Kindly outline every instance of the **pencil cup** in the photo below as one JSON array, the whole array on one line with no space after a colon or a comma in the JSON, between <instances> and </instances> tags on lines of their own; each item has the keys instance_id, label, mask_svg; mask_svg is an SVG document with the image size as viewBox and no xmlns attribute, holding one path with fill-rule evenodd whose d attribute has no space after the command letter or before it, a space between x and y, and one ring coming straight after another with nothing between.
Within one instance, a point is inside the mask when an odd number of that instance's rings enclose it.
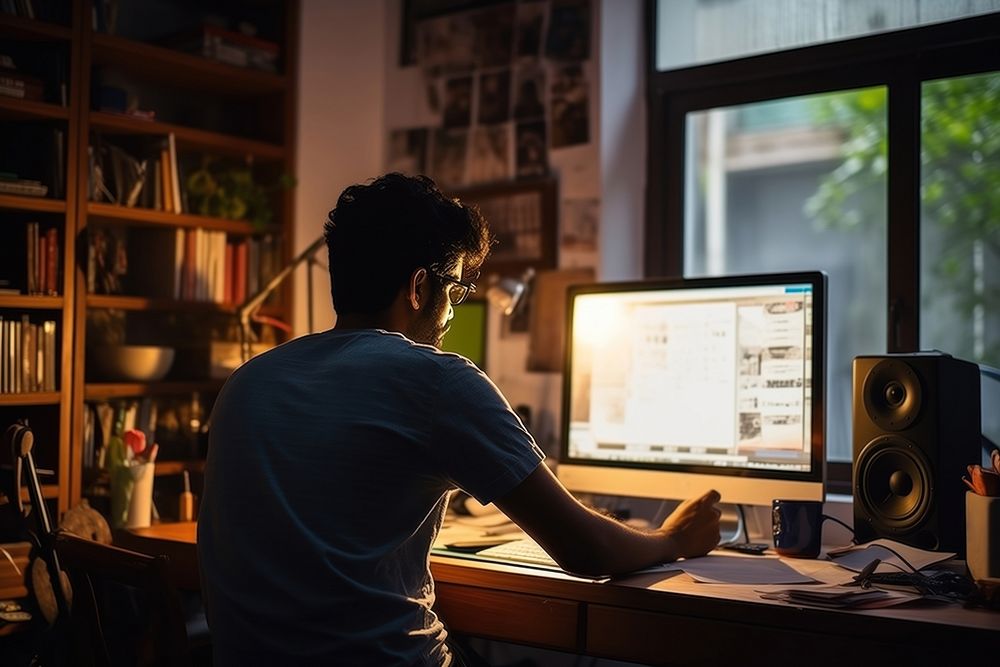
<instances>
[{"instance_id":1,"label":"pencil cup","mask_svg":"<svg viewBox=\"0 0 1000 667\"><path fill-rule=\"evenodd\" d=\"M966 492L966 560L969 571L974 580L1000 584L1000 497L983 496L972 492Z\"/></svg>"},{"instance_id":2,"label":"pencil cup","mask_svg":"<svg viewBox=\"0 0 1000 667\"><path fill-rule=\"evenodd\" d=\"M132 492L129 502L126 523L127 528L147 527L151 524L152 506L152 496L155 464L148 462L128 467L129 472L133 475L133 485Z\"/></svg>"}]
</instances>

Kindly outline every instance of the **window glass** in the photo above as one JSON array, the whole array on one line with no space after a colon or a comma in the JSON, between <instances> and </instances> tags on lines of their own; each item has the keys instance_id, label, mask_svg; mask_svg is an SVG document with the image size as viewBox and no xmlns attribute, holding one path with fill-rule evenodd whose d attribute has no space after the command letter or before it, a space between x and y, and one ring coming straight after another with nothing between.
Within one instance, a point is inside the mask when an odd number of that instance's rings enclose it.
<instances>
[{"instance_id":1,"label":"window glass","mask_svg":"<svg viewBox=\"0 0 1000 667\"><path fill-rule=\"evenodd\" d=\"M962 1L916 0L658 0L657 11L656 60L658 70L667 70L720 61L936 23L1000 10L1000 0L966 0Z\"/></svg>"},{"instance_id":2,"label":"window glass","mask_svg":"<svg viewBox=\"0 0 1000 667\"><path fill-rule=\"evenodd\" d=\"M922 85L921 210L921 346L926 349L938 349L964 359L1000 368L1000 191L1000 72L927 82ZM1000 415L994 410L983 410L984 433L996 435L1000 430Z\"/></svg>"},{"instance_id":3,"label":"window glass","mask_svg":"<svg viewBox=\"0 0 1000 667\"><path fill-rule=\"evenodd\" d=\"M685 276L695 276L823 269L829 275L827 423L829 460L851 460L851 362L855 355L885 352L886 333L886 89L878 87L707 110L688 114L685 213Z\"/></svg>"}]
</instances>

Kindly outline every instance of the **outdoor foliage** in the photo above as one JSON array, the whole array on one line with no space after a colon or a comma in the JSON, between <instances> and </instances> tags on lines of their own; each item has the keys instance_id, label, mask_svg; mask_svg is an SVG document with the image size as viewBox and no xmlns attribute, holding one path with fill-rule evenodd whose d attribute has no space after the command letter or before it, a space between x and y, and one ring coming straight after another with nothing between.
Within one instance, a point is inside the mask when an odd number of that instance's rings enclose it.
<instances>
[{"instance_id":1,"label":"outdoor foliage","mask_svg":"<svg viewBox=\"0 0 1000 667\"><path fill-rule=\"evenodd\" d=\"M1000 255L1000 75L989 74L929 82L923 85L921 167L922 231L924 235L923 320L936 326L955 348L946 350L960 357L1000 365L1000 334L996 331L1000 312L1000 280L996 268ZM815 110L815 122L840 126L845 134L843 161L823 179L814 195L806 202L806 213L821 225L861 231L868 226L885 224L884 198L888 148L886 88L873 88L822 97ZM981 323L977 333L974 321Z\"/></svg>"}]
</instances>

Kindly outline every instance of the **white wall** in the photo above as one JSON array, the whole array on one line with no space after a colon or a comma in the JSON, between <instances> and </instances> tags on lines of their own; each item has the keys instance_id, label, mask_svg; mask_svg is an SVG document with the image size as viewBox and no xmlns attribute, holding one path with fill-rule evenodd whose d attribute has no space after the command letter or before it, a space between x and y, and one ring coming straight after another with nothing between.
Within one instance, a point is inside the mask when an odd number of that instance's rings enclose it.
<instances>
[{"instance_id":1,"label":"white wall","mask_svg":"<svg viewBox=\"0 0 1000 667\"><path fill-rule=\"evenodd\" d=\"M302 0L301 8L296 175L298 179L295 198L294 253L298 253L322 233L322 227L340 192L347 186L377 176L382 166L384 127L383 112L386 30L386 3L382 0ZM314 289L314 331L329 329L333 323L325 251L316 254L323 264L313 269ZM300 266L295 275L295 310L293 325L296 336L307 332L306 268Z\"/></svg>"},{"instance_id":2,"label":"white wall","mask_svg":"<svg viewBox=\"0 0 1000 667\"><path fill-rule=\"evenodd\" d=\"M299 251L320 234L326 216L343 187L378 175L384 168L384 141L389 129L435 124L438 120L427 107L424 79L418 67L401 68L397 66L402 1L398 0L303 0L299 76L299 107L295 247ZM550 151L551 170L559 177L560 199L595 199L600 202L601 220L598 257L561 256L561 266L592 264L601 279L638 278L641 274L645 173L644 29L642 0L593 0L592 56L585 69L593 82L591 104L591 144ZM536 437L551 453L558 431L561 379L558 373L526 373L528 334L501 335L501 317L495 311L490 315L487 371L513 404L531 405L537 421ZM314 271L314 331L329 328L333 322L326 271L318 267ZM296 307L294 326L296 334L306 333L305 268L296 272Z\"/></svg>"}]
</instances>

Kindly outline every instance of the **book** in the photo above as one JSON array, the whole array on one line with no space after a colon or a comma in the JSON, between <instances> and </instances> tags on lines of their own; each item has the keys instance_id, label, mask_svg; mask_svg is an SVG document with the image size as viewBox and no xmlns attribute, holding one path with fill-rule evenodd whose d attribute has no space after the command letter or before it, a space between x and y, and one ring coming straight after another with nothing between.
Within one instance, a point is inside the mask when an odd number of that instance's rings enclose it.
<instances>
[{"instance_id":1,"label":"book","mask_svg":"<svg viewBox=\"0 0 1000 667\"><path fill-rule=\"evenodd\" d=\"M56 370L56 341L57 325L56 321L50 320L43 321L42 327L44 342L45 357L43 379L43 390L52 392L57 391Z\"/></svg>"},{"instance_id":2,"label":"book","mask_svg":"<svg viewBox=\"0 0 1000 667\"><path fill-rule=\"evenodd\" d=\"M21 324L21 352L19 356L20 383L21 391L26 393L36 391L36 387L34 383L37 345L35 333L35 327L29 320L28 315L22 315Z\"/></svg>"},{"instance_id":3,"label":"book","mask_svg":"<svg viewBox=\"0 0 1000 667\"><path fill-rule=\"evenodd\" d=\"M224 294L224 303L232 304L236 303L234 297L234 264L235 244L227 241L225 251L225 257L224 261L225 265Z\"/></svg>"},{"instance_id":4,"label":"book","mask_svg":"<svg viewBox=\"0 0 1000 667\"><path fill-rule=\"evenodd\" d=\"M159 168L161 179L161 184L162 210L166 212L175 212L173 204L171 177L171 170L169 166L169 150L165 147L161 150L159 162Z\"/></svg>"},{"instance_id":5,"label":"book","mask_svg":"<svg viewBox=\"0 0 1000 667\"><path fill-rule=\"evenodd\" d=\"M34 77L29 76L17 71L8 69L0 69L0 95L35 101L42 101L44 96L44 85L42 81Z\"/></svg>"},{"instance_id":6,"label":"book","mask_svg":"<svg viewBox=\"0 0 1000 667\"><path fill-rule=\"evenodd\" d=\"M168 45L178 50L199 55L220 62L240 67L247 67L276 73L280 50L278 44L253 36L230 30L211 23L204 23L193 31L173 36L166 41Z\"/></svg>"},{"instance_id":7,"label":"book","mask_svg":"<svg viewBox=\"0 0 1000 667\"><path fill-rule=\"evenodd\" d=\"M234 304L239 305L243 303L247 297L247 273L248 245L246 240L241 240L236 244L234 261L233 296Z\"/></svg>"},{"instance_id":8,"label":"book","mask_svg":"<svg viewBox=\"0 0 1000 667\"><path fill-rule=\"evenodd\" d=\"M35 293L44 294L48 291L46 282L47 274L46 267L48 251L48 240L44 234L37 235L37 244L35 249L34 268Z\"/></svg>"},{"instance_id":9,"label":"book","mask_svg":"<svg viewBox=\"0 0 1000 667\"><path fill-rule=\"evenodd\" d=\"M172 191L173 212L178 213L182 213L178 163L175 136L172 132L167 135L170 172L170 180Z\"/></svg>"},{"instance_id":10,"label":"book","mask_svg":"<svg viewBox=\"0 0 1000 667\"><path fill-rule=\"evenodd\" d=\"M44 197L48 191L48 187L39 181L35 180L18 179L14 180L6 180L0 179L0 193L36 197Z\"/></svg>"},{"instance_id":11,"label":"book","mask_svg":"<svg viewBox=\"0 0 1000 667\"><path fill-rule=\"evenodd\" d=\"M186 233L184 229L180 228L174 230L174 253L173 257L174 261L173 274L174 279L173 292L173 299L182 299L183 276L184 264L184 256L186 245Z\"/></svg>"},{"instance_id":12,"label":"book","mask_svg":"<svg viewBox=\"0 0 1000 667\"><path fill-rule=\"evenodd\" d=\"M63 199L65 195L66 163L65 158L65 132L60 128L53 128L50 135L51 145L50 181L51 189L51 196L56 199Z\"/></svg>"},{"instance_id":13,"label":"book","mask_svg":"<svg viewBox=\"0 0 1000 667\"><path fill-rule=\"evenodd\" d=\"M38 223L34 222L28 222L26 229L26 242L25 255L27 267L26 281L27 293L32 294L36 293L37 289L36 281L37 277L37 270L36 266L37 256L37 231Z\"/></svg>"},{"instance_id":14,"label":"book","mask_svg":"<svg viewBox=\"0 0 1000 667\"><path fill-rule=\"evenodd\" d=\"M7 371L8 373L6 352L7 344L7 326L8 322L2 314L0 314L0 394L8 392Z\"/></svg>"},{"instance_id":15,"label":"book","mask_svg":"<svg viewBox=\"0 0 1000 667\"><path fill-rule=\"evenodd\" d=\"M59 291L58 279L60 266L59 237L58 229L52 227L46 233L46 240L47 242L45 260L45 285L44 292L50 295L57 295Z\"/></svg>"}]
</instances>

